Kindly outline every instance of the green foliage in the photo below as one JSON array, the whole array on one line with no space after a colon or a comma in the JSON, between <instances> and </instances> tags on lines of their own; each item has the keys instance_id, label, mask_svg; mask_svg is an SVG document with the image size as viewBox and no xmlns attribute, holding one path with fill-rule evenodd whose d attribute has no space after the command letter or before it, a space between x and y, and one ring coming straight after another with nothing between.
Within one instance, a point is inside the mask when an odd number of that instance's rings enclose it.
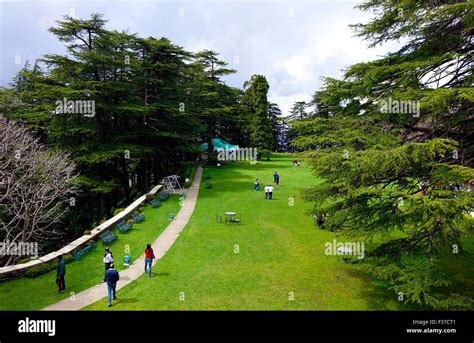
<instances>
[{"instance_id":1,"label":"green foliage","mask_svg":"<svg viewBox=\"0 0 474 343\"><path fill-rule=\"evenodd\" d=\"M25 272L24 276L28 278L34 278L40 275L45 274L49 272L56 267L51 263L45 263L33 267L29 269Z\"/></svg>"},{"instance_id":2,"label":"green foliage","mask_svg":"<svg viewBox=\"0 0 474 343\"><path fill-rule=\"evenodd\" d=\"M198 164L195 162L185 162L187 163L183 163L179 170L178 169L177 175L179 175L184 182L182 187L188 188L190 187L193 181L194 177ZM186 179L189 179L189 182L185 182Z\"/></svg>"},{"instance_id":3,"label":"green foliage","mask_svg":"<svg viewBox=\"0 0 474 343\"><path fill-rule=\"evenodd\" d=\"M269 88L268 82L264 76L260 75L253 75L250 80L244 83L244 93L241 98L240 101L243 113L242 114L249 140L250 146L259 150L266 150L270 151L274 143L274 139L272 131L272 123L269 116L267 95Z\"/></svg>"},{"instance_id":4,"label":"green foliage","mask_svg":"<svg viewBox=\"0 0 474 343\"><path fill-rule=\"evenodd\" d=\"M359 63L348 68L342 80L325 78L323 89L315 93L312 103L316 108L311 118L292 122L294 140L291 144L299 150L307 150L313 173L324 182L306 192L306 197L315 202L315 212L327 214L325 228L368 241L382 234L386 241L375 246L365 261L373 275L390 283L392 291L404 293L405 301L441 309L470 308L473 300L456 292L449 292L453 277L441 261L442 251L457 250L463 259L461 238L472 235L474 221L470 213L474 208L474 194L467 191L467 182L474 179L473 158L473 98L472 77L469 64L472 59L468 32L472 31L472 2L436 2L369 0L358 6L361 10L374 11L375 15L368 23L355 25L357 32L374 46L388 40L404 38L405 44L399 51L374 61ZM386 106L388 100L407 101L419 105L416 111L395 110Z\"/></svg>"},{"instance_id":5,"label":"green foliage","mask_svg":"<svg viewBox=\"0 0 474 343\"><path fill-rule=\"evenodd\" d=\"M8 116L35 130L43 141L51 147L60 147L70 152L81 174L74 183L83 189L80 203L71 214L71 223L80 228L110 216L113 208L131 201L135 196L145 193L165 175L174 174L184 156L199 152L199 140L206 140L235 131L239 91L226 85L221 78L236 71L226 68L225 62L218 59L218 53L208 50L193 54L165 39L142 38L137 35L107 29L104 16L94 13L87 20L65 16L49 30L66 46L67 54L47 54L33 66L27 65L16 76L10 89L0 89L0 110ZM60 104L69 101L93 101L95 113L69 113L69 107L61 108Z\"/></svg>"}]
</instances>

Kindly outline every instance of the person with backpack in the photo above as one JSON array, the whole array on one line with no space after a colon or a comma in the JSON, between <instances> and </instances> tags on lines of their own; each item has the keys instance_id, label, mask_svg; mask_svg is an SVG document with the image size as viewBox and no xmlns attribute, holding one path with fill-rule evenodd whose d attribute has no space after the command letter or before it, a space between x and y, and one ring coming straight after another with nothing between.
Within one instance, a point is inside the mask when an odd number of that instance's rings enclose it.
<instances>
[{"instance_id":1,"label":"person with backpack","mask_svg":"<svg viewBox=\"0 0 474 343\"><path fill-rule=\"evenodd\" d=\"M63 293L65 289L65 275L66 271L65 262L62 257L61 255L57 257L58 261L57 270L56 280L56 284L58 288L58 294Z\"/></svg>"},{"instance_id":2,"label":"person with backpack","mask_svg":"<svg viewBox=\"0 0 474 343\"><path fill-rule=\"evenodd\" d=\"M108 270L106 271L105 275L105 279L107 283L108 293L107 299L108 301L108 307L112 307L112 300L116 300L116 285L120 278L117 270L115 270L114 265L115 264L111 263Z\"/></svg>"},{"instance_id":3,"label":"person with backpack","mask_svg":"<svg viewBox=\"0 0 474 343\"><path fill-rule=\"evenodd\" d=\"M151 278L152 264L153 260L155 257L154 252L150 244L147 244L146 248L144 252L145 260L145 274L148 270L148 274L149 278Z\"/></svg>"}]
</instances>

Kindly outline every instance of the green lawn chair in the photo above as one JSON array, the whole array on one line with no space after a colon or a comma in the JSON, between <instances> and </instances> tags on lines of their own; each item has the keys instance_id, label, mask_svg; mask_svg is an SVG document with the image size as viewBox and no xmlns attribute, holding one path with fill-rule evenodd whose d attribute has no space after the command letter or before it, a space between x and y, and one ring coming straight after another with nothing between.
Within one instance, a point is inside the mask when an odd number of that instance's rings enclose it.
<instances>
[{"instance_id":1,"label":"green lawn chair","mask_svg":"<svg viewBox=\"0 0 474 343\"><path fill-rule=\"evenodd\" d=\"M122 221L118 223L116 227L122 234L126 233L130 230L132 229L132 225L129 224L123 221Z\"/></svg>"},{"instance_id":2,"label":"green lawn chair","mask_svg":"<svg viewBox=\"0 0 474 343\"><path fill-rule=\"evenodd\" d=\"M144 215L140 213L136 213L132 215L132 217L134 221L135 222L139 223L144 221L145 219Z\"/></svg>"},{"instance_id":3,"label":"green lawn chair","mask_svg":"<svg viewBox=\"0 0 474 343\"><path fill-rule=\"evenodd\" d=\"M117 239L117 235L110 231L108 231L103 233L100 236L100 238L105 245L109 245L110 244Z\"/></svg>"},{"instance_id":4,"label":"green lawn chair","mask_svg":"<svg viewBox=\"0 0 474 343\"><path fill-rule=\"evenodd\" d=\"M74 260L78 260L88 253L90 251L96 248L97 245L95 244L88 244L81 249L73 253L73 256Z\"/></svg>"},{"instance_id":5,"label":"green lawn chair","mask_svg":"<svg viewBox=\"0 0 474 343\"><path fill-rule=\"evenodd\" d=\"M161 206L161 202L159 200L155 199L154 198L151 202L151 204L153 208L157 208L157 207Z\"/></svg>"},{"instance_id":6,"label":"green lawn chair","mask_svg":"<svg viewBox=\"0 0 474 343\"><path fill-rule=\"evenodd\" d=\"M162 193L161 193L159 198L161 202L162 201L166 201L169 197L171 195L167 192L164 192Z\"/></svg>"}]
</instances>

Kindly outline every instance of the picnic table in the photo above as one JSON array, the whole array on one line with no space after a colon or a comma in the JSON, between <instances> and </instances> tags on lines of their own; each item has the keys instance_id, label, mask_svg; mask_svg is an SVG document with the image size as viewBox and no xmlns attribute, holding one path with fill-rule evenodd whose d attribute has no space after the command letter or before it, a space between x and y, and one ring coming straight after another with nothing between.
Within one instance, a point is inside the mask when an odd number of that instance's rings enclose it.
<instances>
[{"instance_id":1,"label":"picnic table","mask_svg":"<svg viewBox=\"0 0 474 343\"><path fill-rule=\"evenodd\" d=\"M228 211L230 212L225 212L225 223L240 223L240 219L236 218L235 218L237 214L234 212Z\"/></svg>"}]
</instances>

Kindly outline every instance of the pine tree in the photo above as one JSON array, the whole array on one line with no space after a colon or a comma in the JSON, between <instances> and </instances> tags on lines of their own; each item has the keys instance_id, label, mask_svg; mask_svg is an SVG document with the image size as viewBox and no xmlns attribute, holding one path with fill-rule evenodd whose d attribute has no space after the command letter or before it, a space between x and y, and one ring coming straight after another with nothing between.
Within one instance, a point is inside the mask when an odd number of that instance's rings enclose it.
<instances>
[{"instance_id":1,"label":"pine tree","mask_svg":"<svg viewBox=\"0 0 474 343\"><path fill-rule=\"evenodd\" d=\"M300 149L309 149L310 163L315 173L323 182L307 193L307 197L315 201L315 211L326 214L325 228L341 232L350 238L370 240L384 238L369 253L363 265L376 277L386 281L406 301L441 309L473 308L473 293L461 294L450 288L453 282L452 266L445 262L447 257L468 258L462 252L463 238L473 233L474 221L470 213L474 207L474 194L467 191L467 182L474 179L472 147L472 112L473 99L472 76L469 70L470 52L469 34L472 30L472 4L465 2L435 2L371 0L359 5L360 9L373 11L377 15L368 23L355 26L360 35L375 45L388 40L403 38L406 44L398 51L378 60L354 65L345 71L343 80L327 78L323 89L315 94L316 118L295 122L293 126L297 135L292 145ZM412 106L400 107L402 100Z\"/></svg>"},{"instance_id":2,"label":"pine tree","mask_svg":"<svg viewBox=\"0 0 474 343\"><path fill-rule=\"evenodd\" d=\"M269 88L268 82L264 76L260 75L253 75L250 80L244 83L244 93L240 100L247 131L250 139L251 146L257 148L260 157L265 154L268 157L273 145L272 124L268 114L268 104L267 95Z\"/></svg>"},{"instance_id":3,"label":"pine tree","mask_svg":"<svg viewBox=\"0 0 474 343\"><path fill-rule=\"evenodd\" d=\"M288 117L289 120L292 120L303 119L309 116L306 110L309 105L306 102L302 101L298 101L296 102L295 102L290 110L290 114Z\"/></svg>"}]
</instances>

